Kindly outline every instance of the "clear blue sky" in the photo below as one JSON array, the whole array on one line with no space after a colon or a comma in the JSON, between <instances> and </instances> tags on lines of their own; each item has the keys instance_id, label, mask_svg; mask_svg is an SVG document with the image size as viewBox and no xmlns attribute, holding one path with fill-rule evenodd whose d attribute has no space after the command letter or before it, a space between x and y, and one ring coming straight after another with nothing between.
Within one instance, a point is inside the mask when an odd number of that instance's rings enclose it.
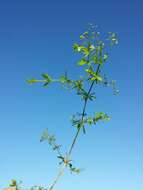
<instances>
[{"instance_id":1,"label":"clear blue sky","mask_svg":"<svg viewBox=\"0 0 143 190\"><path fill-rule=\"evenodd\" d=\"M78 98L72 94L60 89L57 85L50 86L49 89L45 89L38 85L30 86L26 84L25 79L33 77L38 77L41 73L46 72L57 77L62 74L67 68L72 77L76 77L79 73L76 64L77 57L73 53L71 48L73 43L78 40L78 36L84 31L88 22L99 24L99 30L105 32L112 31L118 33L120 43L118 47L114 48L110 55L111 57L108 67L108 73L111 78L116 79L120 93L119 97L113 96L111 90L105 89L100 93L96 104L90 107L89 111L93 112L98 110L108 112L112 117L112 121L88 129L88 132L86 136L81 135L78 143L73 153L73 159L76 165L86 170L79 175L65 175L57 186L58 190L69 189L67 190L78 189L87 190L87 189L110 190L139 190L143 189L143 118L142 103L143 91L142 86L143 76L142 72L143 68L143 59L142 55L143 45L143 27L142 23L143 13L142 9L143 5L141 0L132 1L126 0L115 1L111 0L105 1L90 0L86 1L76 0L69 1L63 0L57 1L35 0L15 1L6 0L0 2L0 113L0 189L4 188L12 178L23 180L23 187L29 187L35 184L48 184L54 176L58 167L56 157L47 144L39 142L40 135L43 130L48 127L51 133L55 133L59 142L68 147L70 140L73 136L75 131L70 125L68 117L73 113L81 109L82 104Z\"/></svg>"}]
</instances>

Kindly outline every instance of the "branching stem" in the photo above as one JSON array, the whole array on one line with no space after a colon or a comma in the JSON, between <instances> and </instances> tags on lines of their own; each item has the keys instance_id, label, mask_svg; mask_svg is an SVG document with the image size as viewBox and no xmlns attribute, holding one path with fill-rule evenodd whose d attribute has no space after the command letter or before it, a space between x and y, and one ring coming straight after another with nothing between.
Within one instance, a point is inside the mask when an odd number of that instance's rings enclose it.
<instances>
[{"instance_id":1,"label":"branching stem","mask_svg":"<svg viewBox=\"0 0 143 190\"><path fill-rule=\"evenodd\" d=\"M78 129L74 137L68 152L67 159L69 159L71 155L72 151L74 147L78 137L80 133L81 128L84 128L83 122L84 118L87 105L88 99L88 97L90 93L91 92L95 82L95 80L93 81L92 82L90 86L87 94L87 98L85 98L82 112L81 119L81 125ZM66 165L64 162L60 169L57 175L52 184L49 188L48 190L53 190L60 177L64 174L64 171L66 167ZM96 72L96 74L98 74L100 67L100 65L98 65ZM97 81L96 82L97 84Z\"/></svg>"}]
</instances>

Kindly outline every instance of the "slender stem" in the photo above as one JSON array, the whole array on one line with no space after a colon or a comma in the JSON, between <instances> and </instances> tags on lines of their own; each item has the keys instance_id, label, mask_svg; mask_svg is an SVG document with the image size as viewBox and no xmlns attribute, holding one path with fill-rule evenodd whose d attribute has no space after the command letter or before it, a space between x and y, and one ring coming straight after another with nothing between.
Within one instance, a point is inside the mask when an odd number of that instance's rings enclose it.
<instances>
[{"instance_id":1,"label":"slender stem","mask_svg":"<svg viewBox=\"0 0 143 190\"><path fill-rule=\"evenodd\" d=\"M83 126L82 124L81 127L79 127L77 132L73 140L68 153L68 158L71 154L73 149L76 142L78 136L80 132L80 130ZM87 104L88 99L87 97L84 102L84 104L82 114L81 123L83 123L84 115L85 117L85 112ZM93 81L88 91L87 96L88 98L88 95L89 95L91 91L95 81Z\"/></svg>"},{"instance_id":2,"label":"slender stem","mask_svg":"<svg viewBox=\"0 0 143 190\"><path fill-rule=\"evenodd\" d=\"M68 156L70 156L72 152L72 148L73 149L76 142L78 136L80 132L81 127L83 127L82 125L78 130L73 140L69 151ZM83 123L84 115L85 117L85 112L87 104L88 99L87 97L84 102L83 110L82 114L81 123ZM87 96L88 98L88 96L90 93L95 82L96 81L93 81L88 91ZM96 72L96 74L98 74L100 67L100 65L98 65ZM97 79L96 82L97 84Z\"/></svg>"},{"instance_id":3,"label":"slender stem","mask_svg":"<svg viewBox=\"0 0 143 190\"><path fill-rule=\"evenodd\" d=\"M61 176L63 175L65 167L66 167L65 164L63 164L59 171L52 184L49 188L48 190L53 190L54 187L58 181Z\"/></svg>"},{"instance_id":4,"label":"slender stem","mask_svg":"<svg viewBox=\"0 0 143 190\"><path fill-rule=\"evenodd\" d=\"M87 93L87 98L85 98L84 102L83 109L81 117L81 124L82 124L78 129L74 137L71 145L68 152L67 158L69 159L70 156L74 147L78 137L80 133L81 128L82 128L84 127L83 122L85 114L87 104L88 100L88 96L90 93L92 89L95 82L94 80L91 84L89 89ZM52 184L49 188L48 190L53 190L53 189L61 176L63 175L65 167L66 167L66 165L64 162L58 173ZM98 65L96 72L96 74L98 74L100 67L100 65ZM96 82L97 84L97 81Z\"/></svg>"}]
</instances>

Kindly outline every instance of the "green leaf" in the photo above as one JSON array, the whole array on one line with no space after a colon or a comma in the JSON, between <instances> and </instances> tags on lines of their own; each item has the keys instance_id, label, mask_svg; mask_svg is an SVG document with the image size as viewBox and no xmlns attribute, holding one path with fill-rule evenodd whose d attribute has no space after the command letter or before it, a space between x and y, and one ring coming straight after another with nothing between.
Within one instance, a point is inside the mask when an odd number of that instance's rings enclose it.
<instances>
[{"instance_id":1,"label":"green leaf","mask_svg":"<svg viewBox=\"0 0 143 190\"><path fill-rule=\"evenodd\" d=\"M27 83L31 84L39 82L40 81L34 78L31 79L27 80L26 79Z\"/></svg>"},{"instance_id":2,"label":"green leaf","mask_svg":"<svg viewBox=\"0 0 143 190\"><path fill-rule=\"evenodd\" d=\"M72 170L70 171L78 174L81 172L81 169L73 167L69 169Z\"/></svg>"},{"instance_id":3,"label":"green leaf","mask_svg":"<svg viewBox=\"0 0 143 190\"><path fill-rule=\"evenodd\" d=\"M94 77L91 78L92 81L96 80L101 82L103 80L102 77L96 74L95 73Z\"/></svg>"},{"instance_id":4,"label":"green leaf","mask_svg":"<svg viewBox=\"0 0 143 190\"><path fill-rule=\"evenodd\" d=\"M82 51L81 50L81 46L79 44L75 43L73 46L73 49L78 52Z\"/></svg>"},{"instance_id":5,"label":"green leaf","mask_svg":"<svg viewBox=\"0 0 143 190\"><path fill-rule=\"evenodd\" d=\"M100 112L96 114L94 118L95 123L96 122L100 120L107 121L111 120L110 119L110 117L106 114L102 112Z\"/></svg>"},{"instance_id":6,"label":"green leaf","mask_svg":"<svg viewBox=\"0 0 143 190\"><path fill-rule=\"evenodd\" d=\"M88 117L87 119L87 123L90 125L94 124L93 123L93 118L92 117Z\"/></svg>"},{"instance_id":7,"label":"green leaf","mask_svg":"<svg viewBox=\"0 0 143 190\"><path fill-rule=\"evenodd\" d=\"M83 59L81 59L78 63L79 66L82 66L88 63L87 60Z\"/></svg>"},{"instance_id":8,"label":"green leaf","mask_svg":"<svg viewBox=\"0 0 143 190\"><path fill-rule=\"evenodd\" d=\"M51 77L47 74L42 74L42 77L45 79L41 80L38 80L34 78L27 80L26 79L27 83L31 84L41 82L45 84L42 86L48 86L48 84L52 81Z\"/></svg>"},{"instance_id":9,"label":"green leaf","mask_svg":"<svg viewBox=\"0 0 143 190\"><path fill-rule=\"evenodd\" d=\"M48 74L44 73L43 72L42 77L45 79L51 81L51 78Z\"/></svg>"},{"instance_id":10,"label":"green leaf","mask_svg":"<svg viewBox=\"0 0 143 190\"><path fill-rule=\"evenodd\" d=\"M50 135L49 134L48 129L45 129L42 134L41 137L40 142L47 140L49 140Z\"/></svg>"},{"instance_id":11,"label":"green leaf","mask_svg":"<svg viewBox=\"0 0 143 190\"><path fill-rule=\"evenodd\" d=\"M81 50L84 54L86 58L88 56L90 52L89 52L88 48L87 48L83 46L81 46Z\"/></svg>"},{"instance_id":12,"label":"green leaf","mask_svg":"<svg viewBox=\"0 0 143 190\"><path fill-rule=\"evenodd\" d=\"M75 87L78 91L81 90L82 90L83 85L83 81L81 80L77 80L73 82L73 89L75 89Z\"/></svg>"},{"instance_id":13,"label":"green leaf","mask_svg":"<svg viewBox=\"0 0 143 190\"><path fill-rule=\"evenodd\" d=\"M49 83L50 82L46 82L42 85L45 87L48 87Z\"/></svg>"},{"instance_id":14,"label":"green leaf","mask_svg":"<svg viewBox=\"0 0 143 190\"><path fill-rule=\"evenodd\" d=\"M73 47L74 51L78 52L82 52L86 58L88 56L90 52L89 52L88 48L87 48L84 46L80 45L76 43L73 45Z\"/></svg>"},{"instance_id":15,"label":"green leaf","mask_svg":"<svg viewBox=\"0 0 143 190\"><path fill-rule=\"evenodd\" d=\"M65 76L61 76L59 79L59 80L61 83L65 83L66 81L66 77Z\"/></svg>"},{"instance_id":16,"label":"green leaf","mask_svg":"<svg viewBox=\"0 0 143 190\"><path fill-rule=\"evenodd\" d=\"M84 35L80 35L80 38L81 40L86 38L85 37Z\"/></svg>"},{"instance_id":17,"label":"green leaf","mask_svg":"<svg viewBox=\"0 0 143 190\"><path fill-rule=\"evenodd\" d=\"M65 75L66 76L62 76L59 78L59 82L60 82L66 85L71 86L72 84L72 80L71 80Z\"/></svg>"},{"instance_id":18,"label":"green leaf","mask_svg":"<svg viewBox=\"0 0 143 190\"><path fill-rule=\"evenodd\" d=\"M94 75L94 73L92 69L85 69L86 72L91 75Z\"/></svg>"}]
</instances>

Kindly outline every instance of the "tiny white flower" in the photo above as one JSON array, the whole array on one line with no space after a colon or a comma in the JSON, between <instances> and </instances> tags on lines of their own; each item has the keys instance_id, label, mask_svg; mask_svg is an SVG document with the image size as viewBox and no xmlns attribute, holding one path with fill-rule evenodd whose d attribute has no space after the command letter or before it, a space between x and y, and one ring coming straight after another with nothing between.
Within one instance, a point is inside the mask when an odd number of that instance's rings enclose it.
<instances>
[{"instance_id":1,"label":"tiny white flower","mask_svg":"<svg viewBox=\"0 0 143 190\"><path fill-rule=\"evenodd\" d=\"M95 48L94 44L93 46L92 44L90 47L91 50L94 50Z\"/></svg>"},{"instance_id":2,"label":"tiny white flower","mask_svg":"<svg viewBox=\"0 0 143 190\"><path fill-rule=\"evenodd\" d=\"M80 52L81 50L80 46L79 48L78 46L77 51Z\"/></svg>"}]
</instances>

